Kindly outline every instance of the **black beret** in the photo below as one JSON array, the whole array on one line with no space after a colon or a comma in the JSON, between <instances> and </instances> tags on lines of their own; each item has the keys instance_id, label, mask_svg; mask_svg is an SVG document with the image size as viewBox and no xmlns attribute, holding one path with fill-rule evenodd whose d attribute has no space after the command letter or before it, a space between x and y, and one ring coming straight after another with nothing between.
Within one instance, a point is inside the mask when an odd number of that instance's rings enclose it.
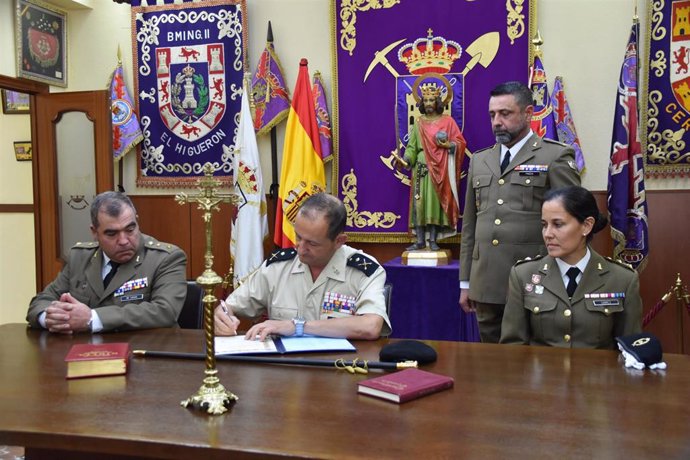
<instances>
[{"instance_id":1,"label":"black beret","mask_svg":"<svg viewBox=\"0 0 690 460\"><path fill-rule=\"evenodd\" d=\"M386 362L416 361L420 364L425 364L435 362L437 358L437 353L432 347L422 342L414 340L400 340L383 346L380 352L380 360Z\"/></svg>"},{"instance_id":2,"label":"black beret","mask_svg":"<svg viewBox=\"0 0 690 460\"><path fill-rule=\"evenodd\" d=\"M662 349L661 344L657 337L649 333L639 333L615 338L618 344L620 350L626 352L634 357L641 366L634 366L639 368L650 367L654 368L657 364L662 363Z\"/></svg>"}]
</instances>

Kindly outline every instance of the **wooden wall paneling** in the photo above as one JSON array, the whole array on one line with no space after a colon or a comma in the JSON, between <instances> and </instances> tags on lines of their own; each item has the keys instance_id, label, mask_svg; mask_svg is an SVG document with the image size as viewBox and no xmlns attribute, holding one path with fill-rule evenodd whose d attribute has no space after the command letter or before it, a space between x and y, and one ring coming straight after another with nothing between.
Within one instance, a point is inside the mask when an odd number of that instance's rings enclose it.
<instances>
[{"instance_id":1,"label":"wooden wall paneling","mask_svg":"<svg viewBox=\"0 0 690 460\"><path fill-rule=\"evenodd\" d=\"M190 236L190 204L180 205L174 200L174 195L129 195L137 210L141 231L152 236L161 241L169 242L178 246L186 253L188 258L187 271L187 278L192 279L191 262L194 256Z\"/></svg>"}]
</instances>

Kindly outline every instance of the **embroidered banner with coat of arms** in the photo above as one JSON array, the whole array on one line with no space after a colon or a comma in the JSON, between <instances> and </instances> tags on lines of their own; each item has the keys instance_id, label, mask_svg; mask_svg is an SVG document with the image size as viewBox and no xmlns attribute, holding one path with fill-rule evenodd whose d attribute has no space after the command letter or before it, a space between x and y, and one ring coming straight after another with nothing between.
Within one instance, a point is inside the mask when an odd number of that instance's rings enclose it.
<instances>
[{"instance_id":1,"label":"embroidered banner with coat of arms","mask_svg":"<svg viewBox=\"0 0 690 460\"><path fill-rule=\"evenodd\" d=\"M139 114L144 138L139 161L138 186L159 187L194 186L198 178L203 176L203 166L207 163L214 165L216 178L228 186L232 172L232 150L238 130L243 74L246 64L246 8L244 0L207 0L203 2L187 2L148 6L143 0L132 0L133 51Z\"/></svg>"},{"instance_id":2,"label":"embroidered banner with coat of arms","mask_svg":"<svg viewBox=\"0 0 690 460\"><path fill-rule=\"evenodd\" d=\"M465 173L472 152L495 144L488 115L489 92L504 81L516 80L528 83L534 8L532 0L427 0L423 2L408 0L373 0L365 2L350 0L332 0L333 41L336 73L333 79L334 104L333 111L333 147L337 160L333 167L332 188L344 201L348 211L347 230L351 241L374 242L409 242L408 223L410 192L409 172L396 169L392 151L402 155L413 123L420 114L413 88L419 88L428 74L443 90L443 98L452 90L452 97L445 106L444 113L451 115L462 130L469 149L458 188L460 210L464 209Z\"/></svg>"},{"instance_id":3,"label":"embroidered banner with coat of arms","mask_svg":"<svg viewBox=\"0 0 690 460\"><path fill-rule=\"evenodd\" d=\"M690 0L651 0L648 4L648 66L645 73L646 78L643 87L641 108L643 129L641 134L645 158L645 171L647 176L663 177L668 176L690 176Z\"/></svg>"}]
</instances>

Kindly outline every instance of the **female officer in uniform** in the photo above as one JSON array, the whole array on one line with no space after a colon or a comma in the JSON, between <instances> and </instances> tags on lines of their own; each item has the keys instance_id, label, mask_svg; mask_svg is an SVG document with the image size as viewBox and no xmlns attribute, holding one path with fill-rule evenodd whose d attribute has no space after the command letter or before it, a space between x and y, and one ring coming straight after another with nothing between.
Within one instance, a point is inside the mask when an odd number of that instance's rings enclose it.
<instances>
[{"instance_id":1,"label":"female officer in uniform","mask_svg":"<svg viewBox=\"0 0 690 460\"><path fill-rule=\"evenodd\" d=\"M601 215L591 192L577 185L548 191L542 207L542 234L548 252L547 256L518 262L511 270L509 281L509 291L502 324L501 343L555 346L570 348L614 348L615 337L641 332L642 302L639 293L639 275L629 266L601 256L589 247L593 234L607 226L607 218Z\"/></svg>"}]
</instances>

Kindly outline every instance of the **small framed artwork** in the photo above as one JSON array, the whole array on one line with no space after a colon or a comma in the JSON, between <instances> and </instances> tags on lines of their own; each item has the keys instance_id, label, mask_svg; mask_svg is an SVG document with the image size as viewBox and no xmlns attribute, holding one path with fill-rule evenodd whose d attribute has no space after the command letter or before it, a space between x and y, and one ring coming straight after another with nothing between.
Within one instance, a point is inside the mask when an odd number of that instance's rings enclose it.
<instances>
[{"instance_id":1,"label":"small framed artwork","mask_svg":"<svg viewBox=\"0 0 690 460\"><path fill-rule=\"evenodd\" d=\"M32 161L32 145L30 141L18 141L14 142L14 146L15 156L17 161Z\"/></svg>"},{"instance_id":2,"label":"small framed artwork","mask_svg":"<svg viewBox=\"0 0 690 460\"><path fill-rule=\"evenodd\" d=\"M36 0L16 0L15 36L17 76L63 87L67 87L66 12Z\"/></svg>"},{"instance_id":3,"label":"small framed artwork","mask_svg":"<svg viewBox=\"0 0 690 460\"><path fill-rule=\"evenodd\" d=\"M17 92L15 91L2 89L0 90L2 103L2 112L5 114L26 114L30 113L30 98L29 94Z\"/></svg>"}]
</instances>

